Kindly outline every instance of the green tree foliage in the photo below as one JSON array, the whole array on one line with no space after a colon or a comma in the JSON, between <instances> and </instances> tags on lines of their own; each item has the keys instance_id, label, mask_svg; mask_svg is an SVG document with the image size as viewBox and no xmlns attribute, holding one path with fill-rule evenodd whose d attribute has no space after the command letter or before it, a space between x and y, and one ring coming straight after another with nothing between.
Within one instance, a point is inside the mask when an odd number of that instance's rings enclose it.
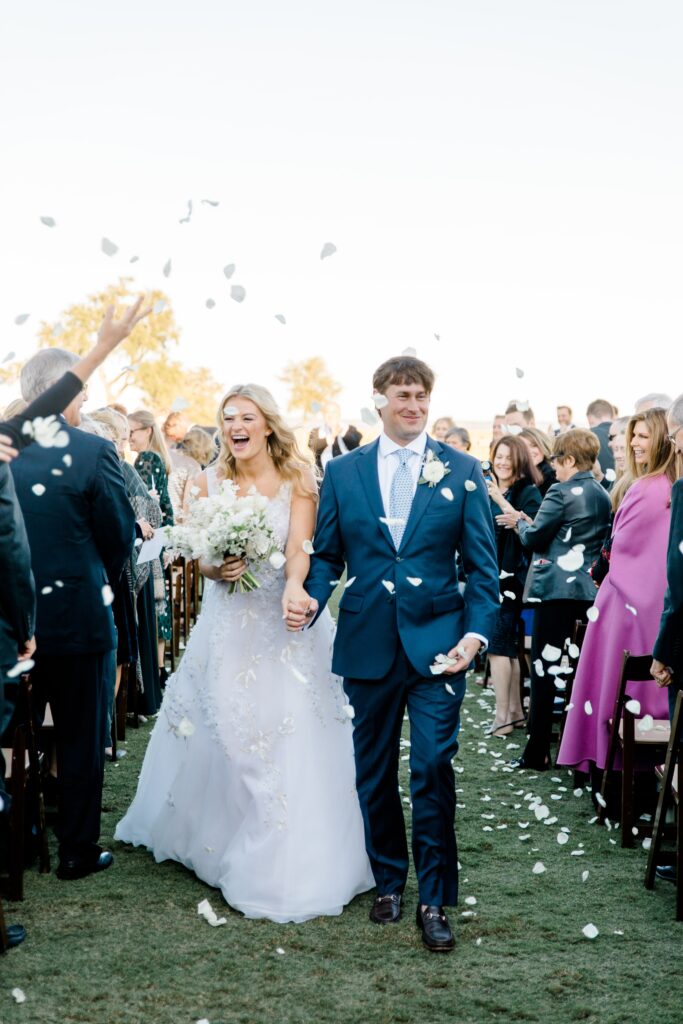
<instances>
[{"instance_id":1,"label":"green tree foliage","mask_svg":"<svg viewBox=\"0 0 683 1024\"><path fill-rule=\"evenodd\" d=\"M298 362L289 362L279 378L290 388L288 407L290 411L300 411L306 418L327 402L337 397L342 392L342 387L332 376L324 360L317 355Z\"/></svg>"}]
</instances>

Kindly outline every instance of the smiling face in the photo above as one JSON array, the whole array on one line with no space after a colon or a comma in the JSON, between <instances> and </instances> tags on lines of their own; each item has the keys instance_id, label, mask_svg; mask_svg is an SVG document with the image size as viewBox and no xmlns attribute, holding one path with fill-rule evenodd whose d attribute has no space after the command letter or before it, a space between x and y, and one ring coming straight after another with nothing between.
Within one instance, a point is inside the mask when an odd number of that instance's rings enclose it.
<instances>
[{"instance_id":1,"label":"smiling face","mask_svg":"<svg viewBox=\"0 0 683 1024\"><path fill-rule=\"evenodd\" d=\"M441 418L434 422L432 431L432 435L435 440L444 441L446 435L453 424L449 419Z\"/></svg>"},{"instance_id":2,"label":"smiling face","mask_svg":"<svg viewBox=\"0 0 683 1024\"><path fill-rule=\"evenodd\" d=\"M403 446L408 444L419 436L426 428L430 402L430 395L422 383L388 385L384 393L388 403L381 411L384 430L387 436L397 444Z\"/></svg>"},{"instance_id":3,"label":"smiling face","mask_svg":"<svg viewBox=\"0 0 683 1024\"><path fill-rule=\"evenodd\" d=\"M530 455L533 465L538 466L544 459L544 453L535 442L524 436L522 439L526 445Z\"/></svg>"},{"instance_id":4,"label":"smiling face","mask_svg":"<svg viewBox=\"0 0 683 1024\"><path fill-rule=\"evenodd\" d=\"M636 466L643 467L647 465L650 459L652 443L652 438L647 425L644 421L639 420L635 424L631 441L631 448Z\"/></svg>"},{"instance_id":5,"label":"smiling face","mask_svg":"<svg viewBox=\"0 0 683 1024\"><path fill-rule=\"evenodd\" d=\"M272 433L262 412L252 400L241 396L228 396L223 407L223 433L224 443L237 463L248 461L261 454L267 449L267 439Z\"/></svg>"},{"instance_id":6,"label":"smiling face","mask_svg":"<svg viewBox=\"0 0 683 1024\"><path fill-rule=\"evenodd\" d=\"M493 468L500 487L509 487L514 481L513 466L510 448L505 444L500 443L498 446L494 455Z\"/></svg>"},{"instance_id":7,"label":"smiling face","mask_svg":"<svg viewBox=\"0 0 683 1024\"><path fill-rule=\"evenodd\" d=\"M615 470L621 473L625 471L626 467L626 437L624 431L614 435L609 442L609 446L612 452L614 460Z\"/></svg>"}]
</instances>

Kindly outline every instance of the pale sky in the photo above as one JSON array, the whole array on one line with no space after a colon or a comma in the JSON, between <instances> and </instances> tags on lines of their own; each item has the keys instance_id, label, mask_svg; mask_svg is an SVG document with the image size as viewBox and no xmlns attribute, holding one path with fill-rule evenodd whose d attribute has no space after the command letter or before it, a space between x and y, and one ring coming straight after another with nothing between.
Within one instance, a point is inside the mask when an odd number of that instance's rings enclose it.
<instances>
[{"instance_id":1,"label":"pale sky","mask_svg":"<svg viewBox=\"0 0 683 1024\"><path fill-rule=\"evenodd\" d=\"M271 0L119 1L114 5L82 0L25 0L5 16L0 39L0 87L3 97L1 358L10 351L29 356L40 319L56 321L63 308L130 272L139 288L163 287L170 295L183 338L177 356L190 365L206 364L225 385L254 380L287 397L276 376L287 361L320 354L344 386L343 411L354 420L371 392L371 372L385 358L411 345L438 373L432 411L464 420L488 420L511 396L530 401L545 427L558 401L573 404L580 424L589 399L606 396L625 414L644 391L683 391L681 366L683 182L683 7L677 2L613 0L344 0ZM102 235L121 246L114 259L100 252ZM228 297L231 282L247 288L241 306ZM318 256L325 241L336 244L338 253L322 262ZM179 224L192 197L195 209L190 224ZM231 261L238 267L230 283L221 271ZM40 224L41 214L56 218L54 230ZM169 257L174 267L167 281L160 271ZM199 204L202 197L221 201L217 209ZM24 312L32 315L20 328L13 319Z\"/></svg>"}]
</instances>

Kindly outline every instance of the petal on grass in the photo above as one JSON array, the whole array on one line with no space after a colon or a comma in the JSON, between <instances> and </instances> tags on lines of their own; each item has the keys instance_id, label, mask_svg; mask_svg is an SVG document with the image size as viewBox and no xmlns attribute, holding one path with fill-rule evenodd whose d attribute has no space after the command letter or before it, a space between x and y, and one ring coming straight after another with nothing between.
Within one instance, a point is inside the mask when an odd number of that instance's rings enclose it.
<instances>
[{"instance_id":1,"label":"petal on grass","mask_svg":"<svg viewBox=\"0 0 683 1024\"><path fill-rule=\"evenodd\" d=\"M590 923L583 927L582 932L584 936L588 939L593 940L598 936L599 932L597 928L594 924Z\"/></svg>"}]
</instances>

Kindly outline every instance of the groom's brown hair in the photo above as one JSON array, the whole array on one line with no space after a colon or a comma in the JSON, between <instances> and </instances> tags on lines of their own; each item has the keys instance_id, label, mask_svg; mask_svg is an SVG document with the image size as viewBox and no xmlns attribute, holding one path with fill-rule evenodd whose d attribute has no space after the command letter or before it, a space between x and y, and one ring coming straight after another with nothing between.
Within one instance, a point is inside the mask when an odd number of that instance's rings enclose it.
<instances>
[{"instance_id":1,"label":"groom's brown hair","mask_svg":"<svg viewBox=\"0 0 683 1024\"><path fill-rule=\"evenodd\" d=\"M376 392L384 393L389 385L421 384L429 395L434 388L435 375L426 363L414 357L408 356L398 356L385 361L375 372L373 376L373 387Z\"/></svg>"}]
</instances>

